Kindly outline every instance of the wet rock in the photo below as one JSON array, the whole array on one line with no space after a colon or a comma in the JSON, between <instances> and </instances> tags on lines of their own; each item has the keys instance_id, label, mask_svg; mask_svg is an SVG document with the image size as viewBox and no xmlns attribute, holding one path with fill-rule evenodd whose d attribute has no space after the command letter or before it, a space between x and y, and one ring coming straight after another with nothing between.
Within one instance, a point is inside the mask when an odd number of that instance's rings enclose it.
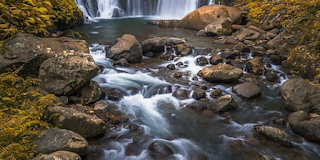
<instances>
[{"instance_id":1,"label":"wet rock","mask_svg":"<svg viewBox=\"0 0 320 160\"><path fill-rule=\"evenodd\" d=\"M68 130L62 129L47 129L49 130L41 131L38 135L36 141L36 152L38 153L49 154L56 151L61 151L61 150L73 152L81 156L84 156L88 154L89 148L88 142L80 135L74 132Z\"/></svg>"},{"instance_id":2,"label":"wet rock","mask_svg":"<svg viewBox=\"0 0 320 160\"><path fill-rule=\"evenodd\" d=\"M134 36L129 34L125 34L109 49L106 55L106 57L114 60L119 60L123 58L124 58L130 63L134 63L141 62L142 58L142 48L140 44Z\"/></svg>"},{"instance_id":3,"label":"wet rock","mask_svg":"<svg viewBox=\"0 0 320 160\"><path fill-rule=\"evenodd\" d=\"M270 59L273 63L273 64L277 65L281 65L281 60L280 56L276 55L272 55L271 54Z\"/></svg>"},{"instance_id":4,"label":"wet rock","mask_svg":"<svg viewBox=\"0 0 320 160\"><path fill-rule=\"evenodd\" d=\"M90 81L90 82L82 87L80 93L80 97L81 101L85 104L88 104L93 103L97 101L101 98L102 92L102 90L98 83L94 81Z\"/></svg>"},{"instance_id":5,"label":"wet rock","mask_svg":"<svg viewBox=\"0 0 320 160\"><path fill-rule=\"evenodd\" d=\"M113 65L117 67L129 67L130 65L128 61L124 58L119 59L121 60L116 61Z\"/></svg>"},{"instance_id":6,"label":"wet rock","mask_svg":"<svg viewBox=\"0 0 320 160\"><path fill-rule=\"evenodd\" d=\"M197 89L194 89L193 97L197 100L199 100L206 97L206 93L205 90L199 88L195 88Z\"/></svg>"},{"instance_id":7,"label":"wet rock","mask_svg":"<svg viewBox=\"0 0 320 160\"><path fill-rule=\"evenodd\" d=\"M88 115L84 113L82 113L74 109L56 106L57 107L50 107L45 110L44 119L45 119L55 126L63 129L67 129L77 133L81 135L86 138L101 136L105 134L107 128L105 122L97 117Z\"/></svg>"},{"instance_id":8,"label":"wet rock","mask_svg":"<svg viewBox=\"0 0 320 160\"><path fill-rule=\"evenodd\" d=\"M77 154L72 152L66 151L57 151L52 153L44 155L43 155L37 158L33 159L34 160L81 160L81 157Z\"/></svg>"},{"instance_id":9,"label":"wet rock","mask_svg":"<svg viewBox=\"0 0 320 160\"><path fill-rule=\"evenodd\" d=\"M153 142L148 148L151 153L151 156L157 158L166 158L170 157L173 153L172 149L166 145L160 142Z\"/></svg>"},{"instance_id":10,"label":"wet rock","mask_svg":"<svg viewBox=\"0 0 320 160\"><path fill-rule=\"evenodd\" d=\"M248 72L253 73L257 75L262 75L264 73L265 69L264 65L262 61L263 58L261 57L256 57L248 61L247 66L247 68Z\"/></svg>"},{"instance_id":11,"label":"wet rock","mask_svg":"<svg viewBox=\"0 0 320 160\"><path fill-rule=\"evenodd\" d=\"M311 109L310 112L318 114L320 114L320 104L314 106L313 105Z\"/></svg>"},{"instance_id":12,"label":"wet rock","mask_svg":"<svg viewBox=\"0 0 320 160\"><path fill-rule=\"evenodd\" d=\"M217 55L213 55L213 57L212 55L209 61L210 61L210 64L215 65L216 65L223 62L223 61L222 57Z\"/></svg>"},{"instance_id":13,"label":"wet rock","mask_svg":"<svg viewBox=\"0 0 320 160\"><path fill-rule=\"evenodd\" d=\"M236 49L240 51L240 52L249 53L251 52L249 47L245 44L241 42L238 42L234 47L234 49Z\"/></svg>"},{"instance_id":14,"label":"wet rock","mask_svg":"<svg viewBox=\"0 0 320 160\"><path fill-rule=\"evenodd\" d=\"M221 57L225 59L230 58L231 59L235 58L240 55L240 52L235 50L225 50L221 53Z\"/></svg>"},{"instance_id":15,"label":"wet rock","mask_svg":"<svg viewBox=\"0 0 320 160\"><path fill-rule=\"evenodd\" d=\"M273 118L272 121L274 124L285 125L287 125L287 121L283 118L277 117L278 118Z\"/></svg>"},{"instance_id":16,"label":"wet rock","mask_svg":"<svg viewBox=\"0 0 320 160\"><path fill-rule=\"evenodd\" d=\"M212 35L222 36L223 35L231 35L232 33L232 25L231 21L227 18L223 19L220 19L222 20L215 21L206 26L204 29L207 34Z\"/></svg>"},{"instance_id":17,"label":"wet rock","mask_svg":"<svg viewBox=\"0 0 320 160\"><path fill-rule=\"evenodd\" d=\"M254 55L262 56L266 54L267 50L261 45L256 45L249 47L251 51Z\"/></svg>"},{"instance_id":18,"label":"wet rock","mask_svg":"<svg viewBox=\"0 0 320 160\"><path fill-rule=\"evenodd\" d=\"M269 71L266 75L266 79L271 82L278 82L279 80L279 79L278 75L270 72Z\"/></svg>"},{"instance_id":19,"label":"wet rock","mask_svg":"<svg viewBox=\"0 0 320 160\"><path fill-rule=\"evenodd\" d=\"M234 92L240 97L246 100L249 100L257 97L261 95L261 90L259 86L254 83L250 82L244 82L246 83L239 84L233 87L233 92Z\"/></svg>"},{"instance_id":20,"label":"wet rock","mask_svg":"<svg viewBox=\"0 0 320 160\"><path fill-rule=\"evenodd\" d=\"M207 34L205 30L202 29L198 31L195 35L196 36L207 36Z\"/></svg>"},{"instance_id":21,"label":"wet rock","mask_svg":"<svg viewBox=\"0 0 320 160\"><path fill-rule=\"evenodd\" d=\"M204 67L200 72L200 74L206 81L213 82L232 82L236 81L243 75L243 71L240 69L230 65L226 64L219 64L217 65Z\"/></svg>"},{"instance_id":22,"label":"wet rock","mask_svg":"<svg viewBox=\"0 0 320 160\"><path fill-rule=\"evenodd\" d=\"M196 100L198 101L195 101L188 105L186 106L189 108L200 110L206 109L208 105L208 103L204 101L200 100Z\"/></svg>"},{"instance_id":23,"label":"wet rock","mask_svg":"<svg viewBox=\"0 0 320 160\"><path fill-rule=\"evenodd\" d=\"M238 36L237 35L237 39L241 41L244 40L257 40L261 35L260 33L254 30L247 28L242 29L244 30L240 30L240 32Z\"/></svg>"},{"instance_id":24,"label":"wet rock","mask_svg":"<svg viewBox=\"0 0 320 160\"><path fill-rule=\"evenodd\" d=\"M53 94L58 95L70 95L78 92L81 87L89 82L93 78L98 74L99 69L95 62L90 54L78 54L80 55L72 54L67 54L59 57L50 58L43 62L40 68L39 73L39 77L41 81L41 87L46 91Z\"/></svg>"},{"instance_id":25,"label":"wet rock","mask_svg":"<svg viewBox=\"0 0 320 160\"><path fill-rule=\"evenodd\" d=\"M165 51L165 46L173 45L184 44L186 41L184 39L173 37L152 37L154 38L149 38L143 41L142 42L141 44L143 49L143 53L151 52L156 53L161 53Z\"/></svg>"},{"instance_id":26,"label":"wet rock","mask_svg":"<svg viewBox=\"0 0 320 160\"><path fill-rule=\"evenodd\" d=\"M319 88L311 85L310 83L300 77L293 77L288 80L281 86L280 91L281 95L284 100L285 108L289 111L293 112L302 110L308 113L311 106L313 106L320 103L319 99L320 97L319 92Z\"/></svg>"},{"instance_id":27,"label":"wet rock","mask_svg":"<svg viewBox=\"0 0 320 160\"><path fill-rule=\"evenodd\" d=\"M310 118L308 114L306 112L302 111L299 111L295 112L290 113L289 117L288 115L288 120L290 125L293 126L299 122L302 121L309 120Z\"/></svg>"},{"instance_id":28,"label":"wet rock","mask_svg":"<svg viewBox=\"0 0 320 160\"><path fill-rule=\"evenodd\" d=\"M180 100L184 100L189 98L189 95L187 90L181 89L177 89L177 90L173 92L172 96Z\"/></svg>"},{"instance_id":29,"label":"wet rock","mask_svg":"<svg viewBox=\"0 0 320 160\"><path fill-rule=\"evenodd\" d=\"M313 141L320 142L320 119L318 118L307 121L302 121L295 123L293 127L292 128L293 132L294 132L304 137L305 139Z\"/></svg>"},{"instance_id":30,"label":"wet rock","mask_svg":"<svg viewBox=\"0 0 320 160\"><path fill-rule=\"evenodd\" d=\"M160 20L159 22L159 26L163 28L173 28L180 27L180 22L177 20Z\"/></svg>"},{"instance_id":31,"label":"wet rock","mask_svg":"<svg viewBox=\"0 0 320 160\"><path fill-rule=\"evenodd\" d=\"M222 90L220 89L216 89L212 92L211 92L210 96L213 98L215 98L222 95Z\"/></svg>"},{"instance_id":32,"label":"wet rock","mask_svg":"<svg viewBox=\"0 0 320 160\"><path fill-rule=\"evenodd\" d=\"M204 66L208 64L208 60L204 57L202 56L196 59L198 65L200 66Z\"/></svg>"},{"instance_id":33,"label":"wet rock","mask_svg":"<svg viewBox=\"0 0 320 160\"><path fill-rule=\"evenodd\" d=\"M174 74L173 72L173 77L177 78L181 78L182 77L182 73L180 72L175 72Z\"/></svg>"},{"instance_id":34,"label":"wet rock","mask_svg":"<svg viewBox=\"0 0 320 160\"><path fill-rule=\"evenodd\" d=\"M236 24L240 24L242 19L242 12L234 8L221 5L211 5L209 6L204 6L192 12L187 15L180 21L180 25L182 28L194 30L200 30L204 28L211 23L214 22L227 18L229 18L230 22Z\"/></svg>"},{"instance_id":35,"label":"wet rock","mask_svg":"<svg viewBox=\"0 0 320 160\"><path fill-rule=\"evenodd\" d=\"M123 95L122 91L118 90L120 89L109 88L111 89L106 89L105 94L107 99L110 100L114 101L118 101L122 99L124 95Z\"/></svg>"},{"instance_id":36,"label":"wet rock","mask_svg":"<svg viewBox=\"0 0 320 160\"><path fill-rule=\"evenodd\" d=\"M231 110L236 110L238 107L237 103L234 101L231 95L225 95L221 97L220 97L216 100L214 101L210 107L210 108L219 112L223 112Z\"/></svg>"},{"instance_id":37,"label":"wet rock","mask_svg":"<svg viewBox=\"0 0 320 160\"><path fill-rule=\"evenodd\" d=\"M167 64L167 69L171 70L175 70L175 65L173 64L169 64L168 66Z\"/></svg>"},{"instance_id":38,"label":"wet rock","mask_svg":"<svg viewBox=\"0 0 320 160\"><path fill-rule=\"evenodd\" d=\"M85 41L69 38L62 37L60 38L42 38L34 36L24 33L20 33L15 36L7 40L4 44L6 48L3 53L0 54L0 73L6 72L8 68L9 69L16 69L24 65L20 73L26 76L38 76L40 65L47 59L63 53L64 52L85 53L89 53L88 46Z\"/></svg>"},{"instance_id":39,"label":"wet rock","mask_svg":"<svg viewBox=\"0 0 320 160\"><path fill-rule=\"evenodd\" d=\"M283 131L277 128L269 126L259 125L255 125L257 126L254 126L255 131L259 134L267 138L268 139L283 145L287 146L291 146L291 143L289 138L287 134Z\"/></svg>"}]
</instances>

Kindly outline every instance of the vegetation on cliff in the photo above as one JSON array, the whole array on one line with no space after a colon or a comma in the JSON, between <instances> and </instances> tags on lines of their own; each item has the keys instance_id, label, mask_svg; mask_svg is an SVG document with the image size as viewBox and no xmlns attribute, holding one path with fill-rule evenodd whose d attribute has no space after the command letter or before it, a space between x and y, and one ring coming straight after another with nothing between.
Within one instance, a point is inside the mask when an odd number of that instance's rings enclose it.
<instances>
[{"instance_id":1,"label":"vegetation on cliff","mask_svg":"<svg viewBox=\"0 0 320 160\"><path fill-rule=\"evenodd\" d=\"M78 22L83 17L81 12L78 8L73 0L0 0L0 41L10 37L21 31L24 31L30 34L40 36L48 36L48 28L52 28L53 24L66 25L69 23L74 21Z\"/></svg>"},{"instance_id":2,"label":"vegetation on cliff","mask_svg":"<svg viewBox=\"0 0 320 160\"><path fill-rule=\"evenodd\" d=\"M320 0L272 0L237 0L237 5L242 9L248 11L248 19L257 24L258 25L264 25L267 23L272 23L282 27L284 30L283 34L290 34L291 36L290 40L293 45L293 49L289 53L284 65L293 72L307 78L314 80L319 78L320 62L319 51L320 53Z\"/></svg>"},{"instance_id":3,"label":"vegetation on cliff","mask_svg":"<svg viewBox=\"0 0 320 160\"><path fill-rule=\"evenodd\" d=\"M38 84L39 80L35 79L28 78L24 79L18 76L16 72L11 73L5 73L0 75L0 146L0 159L8 160L21 159L31 159L35 155L34 150L35 145L34 140L38 132L51 126L47 123L41 120L43 108L54 105L55 95L49 95L43 96L39 93L32 90L29 88Z\"/></svg>"}]
</instances>

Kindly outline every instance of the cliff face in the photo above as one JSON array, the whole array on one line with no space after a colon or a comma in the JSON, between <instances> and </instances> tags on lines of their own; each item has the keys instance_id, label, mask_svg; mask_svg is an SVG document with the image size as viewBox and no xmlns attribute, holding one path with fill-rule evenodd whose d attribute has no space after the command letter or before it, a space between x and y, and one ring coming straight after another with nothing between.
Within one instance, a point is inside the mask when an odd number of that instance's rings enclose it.
<instances>
[{"instance_id":1,"label":"cliff face","mask_svg":"<svg viewBox=\"0 0 320 160\"><path fill-rule=\"evenodd\" d=\"M4 0L0 0L0 41L8 38L14 35L19 32L24 31L30 34L41 36L49 36L49 31L62 30L67 28L71 28L82 23L83 21L83 16L81 12L73 0L37 0L39 1L25 0L14 1Z\"/></svg>"}]
</instances>

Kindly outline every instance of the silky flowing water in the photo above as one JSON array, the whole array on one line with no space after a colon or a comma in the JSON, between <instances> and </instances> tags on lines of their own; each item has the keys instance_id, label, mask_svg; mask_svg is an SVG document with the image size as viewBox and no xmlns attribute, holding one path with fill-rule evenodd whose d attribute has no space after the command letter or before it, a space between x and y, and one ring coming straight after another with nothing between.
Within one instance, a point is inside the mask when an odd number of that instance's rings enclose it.
<instances>
[{"instance_id":1,"label":"silky flowing water","mask_svg":"<svg viewBox=\"0 0 320 160\"><path fill-rule=\"evenodd\" d=\"M175 152L171 159L184 160L194 160L206 157L211 160L224 160L235 159L240 160L268 158L272 159L295 160L308 159L313 160L320 159L320 145L307 141L292 132L289 126L276 124L271 121L275 118L287 118L288 114L283 107L283 102L279 94L279 87L288 78L281 70L281 66L270 65L267 69L276 71L282 77L279 83L269 83L261 77L260 85L262 89L262 95L255 100L245 101L235 95L231 88L233 84L208 83L203 80L199 79L200 82L210 87L207 94L216 88L222 89L224 94L231 94L239 105L238 110L222 113L215 113L209 110L199 111L186 108L186 105L194 101L191 97L187 100L180 101L171 96L172 92L178 85L187 90L191 90L193 84L198 82L191 80L193 76L176 79L171 76L173 72L165 69L167 64L181 62L189 64L187 68L183 68L179 71L188 71L194 76L202 67L196 65L197 51L192 55L171 61L167 61L144 57L142 64L133 64L131 68L116 68L111 65L112 60L105 59L105 46L97 44L111 44L124 34L134 34L140 41L146 38L149 34L174 36L186 38L188 43L192 43L197 49L206 48L227 48L231 46L219 46L211 44L212 38L195 37L193 31L178 29L165 29L146 24L147 18L126 18L122 19L109 19L82 26L75 30L88 35L83 37L91 45L90 50L97 64L104 67L103 71L93 79L105 88L117 88L127 93L125 97L118 102L109 102L116 104L122 112L130 117L130 121L141 126L142 133L133 134L123 126L114 128L102 138L90 141L90 154L84 159L91 160L149 160L153 159L148 152L148 146L155 141L159 141L169 146ZM292 142L293 147L285 147L261 137L254 131L253 126L259 124L270 125L282 129L288 133ZM130 88L137 88L139 93L135 94L130 92ZM249 59L253 57L249 53L242 59Z\"/></svg>"}]
</instances>

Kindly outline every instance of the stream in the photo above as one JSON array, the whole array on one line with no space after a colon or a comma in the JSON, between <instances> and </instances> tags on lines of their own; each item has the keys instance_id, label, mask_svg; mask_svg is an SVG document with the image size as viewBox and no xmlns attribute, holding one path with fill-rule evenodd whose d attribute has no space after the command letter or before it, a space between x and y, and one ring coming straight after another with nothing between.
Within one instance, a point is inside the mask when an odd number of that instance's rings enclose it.
<instances>
[{"instance_id":1,"label":"stream","mask_svg":"<svg viewBox=\"0 0 320 160\"><path fill-rule=\"evenodd\" d=\"M94 78L103 88L116 88L127 94L119 101L109 101L109 103L115 104L123 114L130 117L130 123L138 125L139 131L134 133L129 130L126 123L113 128L110 132L100 139L89 140L90 154L83 159L90 160L148 160L156 159L149 154L148 147L153 142L161 142L173 150L172 160L220 160L235 159L239 160L258 159L295 160L309 159L314 160L320 158L320 145L307 141L292 132L289 125L282 125L273 123L273 119L287 118L288 112L284 109L282 100L279 93L279 87L288 78L281 70L281 66L272 65L266 65L268 70L272 70L281 77L280 83L273 83L266 81L264 76L259 77L259 85L262 90L262 95L257 99L245 101L231 91L234 84L214 83L206 82L200 78L196 81L192 79L204 67L196 65L196 58L200 56L210 57L209 53L201 52L204 48L221 49L232 47L227 45L216 45L211 42L213 39L209 37L194 37L194 31L179 29L168 29L146 24L151 17L130 18L101 19L97 22L78 27L74 30L83 33L83 38L90 44L90 51L98 66L104 66L98 76ZM129 68L113 67L112 60L105 58L106 50L105 45L111 45L124 34L133 34L139 41L143 40L149 35L162 35L186 38L187 42L195 46L193 54L170 61L153 58L144 57L141 64L131 64ZM189 99L180 101L172 96L172 92L179 87L191 91L197 85L207 85L206 95L210 99L210 93L216 88L222 89L223 94L231 94L240 107L236 110L222 113L217 113L210 110L196 110L185 107L194 101L191 93ZM293 147L285 147L261 137L252 128L257 124L270 125L281 129L287 132L292 142ZM182 62L189 65L173 71L166 69L167 64ZM189 72L189 76L183 76L179 80L171 75L176 71ZM247 53L242 60L248 60L252 58L251 54ZM251 77L248 73L243 77ZM134 94L131 88L135 88Z\"/></svg>"}]
</instances>

